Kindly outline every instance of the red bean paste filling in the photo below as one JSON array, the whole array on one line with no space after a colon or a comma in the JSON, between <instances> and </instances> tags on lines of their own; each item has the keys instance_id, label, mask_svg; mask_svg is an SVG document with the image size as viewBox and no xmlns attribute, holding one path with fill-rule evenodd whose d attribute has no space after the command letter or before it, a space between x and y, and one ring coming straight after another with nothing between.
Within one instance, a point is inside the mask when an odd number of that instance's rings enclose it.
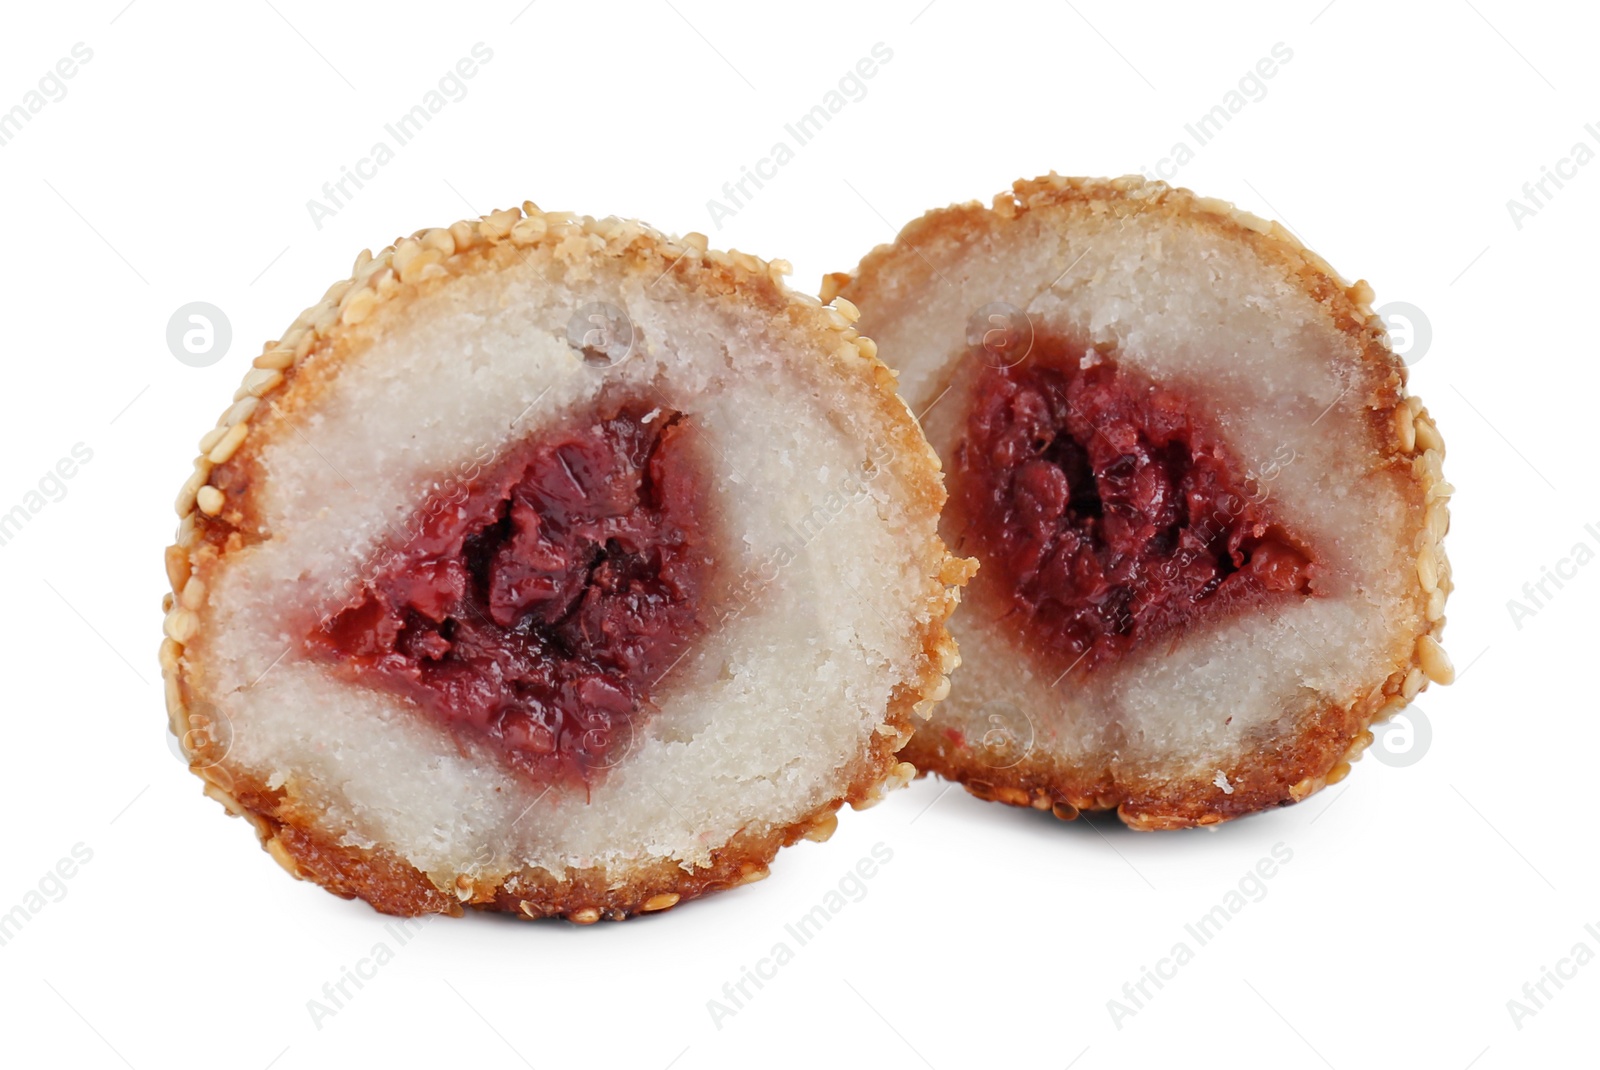
<instances>
[{"instance_id":1,"label":"red bean paste filling","mask_svg":"<svg viewBox=\"0 0 1600 1070\"><path fill-rule=\"evenodd\" d=\"M988 367L980 373L951 476L957 526L965 525L964 550L978 552L984 566L977 577L1004 620L1015 626L1055 671L1099 665L1208 614L1289 593L1309 594L1313 565L1303 546L1269 516L1269 468L1246 474L1186 398L1106 359L1082 368L1083 349L1038 337L1028 358L1008 368Z\"/></svg>"},{"instance_id":2,"label":"red bean paste filling","mask_svg":"<svg viewBox=\"0 0 1600 1070\"><path fill-rule=\"evenodd\" d=\"M619 761L652 704L652 690L705 630L700 597L712 581L703 468L692 448L692 429L680 413L613 404L585 423L529 440L448 482L415 513L401 538L370 561L355 599L310 634L310 647L356 681L406 695L450 730L484 739L515 768L542 783L590 784L599 771Z\"/></svg>"}]
</instances>

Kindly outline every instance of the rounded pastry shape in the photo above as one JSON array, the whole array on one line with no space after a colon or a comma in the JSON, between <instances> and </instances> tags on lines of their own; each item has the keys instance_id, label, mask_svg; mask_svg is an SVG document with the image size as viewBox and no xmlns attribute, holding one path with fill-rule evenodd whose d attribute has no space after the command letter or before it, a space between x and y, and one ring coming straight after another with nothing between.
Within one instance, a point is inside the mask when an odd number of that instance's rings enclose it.
<instances>
[{"instance_id":1,"label":"rounded pastry shape","mask_svg":"<svg viewBox=\"0 0 1600 1070\"><path fill-rule=\"evenodd\" d=\"M707 249L703 235L669 238L637 222L542 212L532 204L417 233L356 265L255 361L232 405L207 435L180 497L161 655L171 727L210 795L255 826L266 849L289 872L391 914L461 913L464 906L585 922L665 909L683 899L762 878L780 846L830 833L842 802L862 808L915 774L896 754L919 712L946 694L956 652L944 625L969 568L948 555L936 529L944 494L935 457L843 301L831 308L783 286L787 263Z\"/></svg>"},{"instance_id":2,"label":"rounded pastry shape","mask_svg":"<svg viewBox=\"0 0 1600 1070\"><path fill-rule=\"evenodd\" d=\"M1441 543L1448 521L1442 438L1418 399L1406 396L1406 368L1392 350L1366 283L1347 284L1283 228L1222 203L1141 179L1089 180L1054 176L1018 183L987 207L974 202L928 213L822 289L855 303L945 466L950 499L941 528L952 550L981 562L952 626L964 657L950 697L901 754L919 769L961 781L973 795L1074 817L1081 810L1113 810L1140 830L1205 825L1297 800L1343 777L1372 738L1368 727L1405 706L1429 680L1448 684L1453 672L1438 642L1451 577Z\"/></svg>"}]
</instances>

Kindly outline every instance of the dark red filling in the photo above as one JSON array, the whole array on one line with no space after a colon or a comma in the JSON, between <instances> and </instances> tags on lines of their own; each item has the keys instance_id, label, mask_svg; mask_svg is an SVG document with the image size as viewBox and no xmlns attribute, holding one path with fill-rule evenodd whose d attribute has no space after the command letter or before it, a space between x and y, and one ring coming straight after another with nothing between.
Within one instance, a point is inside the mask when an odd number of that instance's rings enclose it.
<instances>
[{"instance_id":1,"label":"dark red filling","mask_svg":"<svg viewBox=\"0 0 1600 1070\"><path fill-rule=\"evenodd\" d=\"M711 579L702 467L692 449L692 429L681 414L611 404L587 422L524 442L423 504L400 538L368 564L353 600L313 631L308 641L314 653L337 662L352 679L406 694L454 731L467 731L491 742L512 765L540 781L589 782L596 770L619 761L651 703L652 691L703 631L699 602Z\"/></svg>"},{"instance_id":2,"label":"dark red filling","mask_svg":"<svg viewBox=\"0 0 1600 1070\"><path fill-rule=\"evenodd\" d=\"M987 367L979 374L963 438L955 448L951 477L954 519L967 551L978 553L984 565L977 578L988 602L1060 671L1080 664L1086 669L1182 626L1199 614L1285 592L1309 593L1313 567L1303 547L1270 518L1268 467L1246 473L1185 398L1107 360L1080 368L1082 351L1058 340L1037 337L1028 359L1008 368ZM1293 459L1287 450L1271 459L1271 475Z\"/></svg>"}]
</instances>

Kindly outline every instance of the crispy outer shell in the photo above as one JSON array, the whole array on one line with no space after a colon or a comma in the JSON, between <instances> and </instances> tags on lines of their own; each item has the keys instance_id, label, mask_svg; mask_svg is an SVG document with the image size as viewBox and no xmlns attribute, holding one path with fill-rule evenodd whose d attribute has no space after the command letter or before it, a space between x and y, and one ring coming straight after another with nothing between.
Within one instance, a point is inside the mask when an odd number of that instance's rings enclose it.
<instances>
[{"instance_id":1,"label":"crispy outer shell","mask_svg":"<svg viewBox=\"0 0 1600 1070\"><path fill-rule=\"evenodd\" d=\"M1377 465L1402 474L1408 517L1403 539L1415 557L1416 581L1402 608L1420 625L1400 638L1393 657L1371 665L1367 681L1299 722L1294 736L1245 753L1224 770L1229 791L1179 772L1179 762L1134 776L1036 746L1022 759L999 769L976 748L939 728L960 702L943 703L901 754L918 768L960 782L974 796L1073 818L1082 810L1114 810L1136 829L1167 829L1212 824L1270 807L1293 803L1343 778L1373 739L1370 727L1399 711L1429 682L1450 683L1454 673L1439 643L1445 598L1454 585L1441 541L1448 527L1447 500L1453 489L1442 477L1443 440L1418 398L1406 396L1406 367L1391 349L1383 321L1371 311L1373 292L1365 282L1347 283L1284 228L1222 202L1135 177L1104 180L1051 176L1018 182L989 205L971 202L932 211L905 226L895 241L872 250L853 273L832 274L823 279L823 298L845 297L862 309L862 325L884 344L883 357L911 384L906 400L917 413L934 404L948 377L937 363L960 351L958 338L942 349L926 334L922 353L891 348L895 322L948 297L950 281L966 279L964 258L995 258L1005 239L1035 229L1058 230L1087 215L1132 221L1154 212L1164 224L1195 229L1216 243L1241 243L1285 283L1318 304L1328 323L1351 341L1368 394L1362 400ZM969 644L955 690L1013 671L1012 664L983 664ZM957 637L974 626L971 605L957 616Z\"/></svg>"},{"instance_id":2,"label":"crispy outer shell","mask_svg":"<svg viewBox=\"0 0 1600 1070\"><path fill-rule=\"evenodd\" d=\"M352 847L284 792L229 766L206 727L207 696L199 693L184 645L205 632L207 582L232 554L260 536L250 493L260 479L259 441L283 430L273 414L307 411L330 386L362 325L383 303L407 303L447 280L502 270L539 248L557 257L611 258L625 269L689 299L740 302L817 340L817 348L837 375L860 382L859 394L892 445L897 469L914 513L936 518L945 498L937 460L894 388L893 374L874 357L875 347L854 329L855 309L843 301L830 308L783 285L788 263L709 249L703 234L671 238L635 221L546 213L529 201L524 206L413 234L376 254L361 253L348 280L337 283L255 359L232 404L202 440L190 476L177 497L178 533L165 555L170 591L163 599L165 637L160 649L169 724L208 794L254 827L266 851L287 871L345 898L360 898L385 914L462 914L465 906L531 918L560 916L582 924L666 909L685 899L763 878L777 850L802 838L826 839L844 802L863 810L916 774L895 752L912 732L913 717L949 692L947 674L958 661L945 622L971 569L937 542L918 549L918 566L934 586L920 635L920 672L901 681L893 693L880 731L841 775L842 791L788 826L741 833L712 851L710 864L689 869L662 857L626 869L569 869L560 877L531 868L491 881L460 873L453 882L437 882L388 849Z\"/></svg>"}]
</instances>

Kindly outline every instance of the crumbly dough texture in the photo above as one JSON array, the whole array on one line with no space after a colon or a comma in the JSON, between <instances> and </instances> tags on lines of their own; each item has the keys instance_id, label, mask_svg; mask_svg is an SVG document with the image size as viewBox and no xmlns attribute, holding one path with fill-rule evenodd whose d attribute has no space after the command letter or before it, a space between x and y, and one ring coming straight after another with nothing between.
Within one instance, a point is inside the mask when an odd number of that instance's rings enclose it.
<instances>
[{"instance_id":1,"label":"crumbly dough texture","mask_svg":"<svg viewBox=\"0 0 1600 1070\"><path fill-rule=\"evenodd\" d=\"M292 874L391 914L463 913L463 906L585 923L666 909L684 899L763 878L779 847L831 834L843 802L862 810L916 774L896 753L926 710L946 695L957 651L944 625L973 566L948 555L935 530L944 497L938 463L844 299L828 306L784 286L788 263L709 249L703 234L672 238L634 221L542 211L529 202L473 220L419 231L374 255L363 251L352 270L257 357L228 409L206 435L176 503L179 531L166 556L165 637L159 649L170 725L209 795L255 828L266 851ZM770 448L713 440L714 455L736 454L720 484L763 504L782 478L740 487L739 470L789 472L806 506L839 471L813 470L821 458L860 455L863 427L887 450L863 501L832 504L812 540L832 561L804 567L861 587L861 575L882 575L882 584L832 605L810 598L824 653L797 686L844 676L834 690L854 701L805 710L791 687L765 691L748 666L802 661L757 598L726 626L754 635L717 665L675 668L652 726L594 791L610 810L597 815L581 794L551 803L394 696L336 683L287 649L297 637L272 614L292 621L295 600L323 598L429 490L430 449L453 462L478 408L503 401L532 428L585 401L582 361L561 341L563 322L511 325L511 356L489 350L493 323L531 315L519 301L561 286L563 294L624 294L655 378L635 382L683 408L711 410L710 390L762 367L770 405L792 415L788 440L780 416ZM703 747L699 761L720 786L680 829L672 800L655 807L651 779L705 735L735 739L770 708L776 769L728 771L740 748ZM437 403L413 383L455 338L461 348ZM838 762L805 778L804 740L826 725ZM772 416L759 401L717 409L727 426ZM524 336L532 381L515 397ZM749 338L719 343L715 330L732 322ZM392 356L411 337L420 371ZM495 410L479 422L509 436L507 416ZM394 773L399 789L389 796L373 765ZM816 417L821 398L847 411ZM839 667L841 649L868 668ZM863 548L837 552L847 531ZM387 485L390 470L417 469Z\"/></svg>"},{"instance_id":2,"label":"crumbly dough texture","mask_svg":"<svg viewBox=\"0 0 1600 1070\"><path fill-rule=\"evenodd\" d=\"M952 627L965 660L951 696L901 754L919 769L959 781L975 796L1074 818L1082 810L1113 810L1138 830L1208 825L1268 807L1290 804L1342 779L1373 738L1369 728L1405 707L1429 682L1450 683L1454 673L1439 643L1452 579L1442 543L1448 524L1443 440L1419 398L1406 396L1406 368L1394 353L1366 282L1347 283L1284 228L1219 201L1137 177L1080 180L1053 175L1017 183L987 207L975 201L929 212L865 257L855 272L825 276L822 296L855 302L935 448L947 456L959 434L971 369L967 317L991 301L1025 310L1035 329L1078 340L1192 396L1253 470L1273 449L1304 459L1273 472L1272 507L1323 555L1324 595L1194 629L1136 651L1104 672L1053 681L1030 664L1010 634L986 623L982 571ZM943 534L956 552L972 552L947 515Z\"/></svg>"}]
</instances>

